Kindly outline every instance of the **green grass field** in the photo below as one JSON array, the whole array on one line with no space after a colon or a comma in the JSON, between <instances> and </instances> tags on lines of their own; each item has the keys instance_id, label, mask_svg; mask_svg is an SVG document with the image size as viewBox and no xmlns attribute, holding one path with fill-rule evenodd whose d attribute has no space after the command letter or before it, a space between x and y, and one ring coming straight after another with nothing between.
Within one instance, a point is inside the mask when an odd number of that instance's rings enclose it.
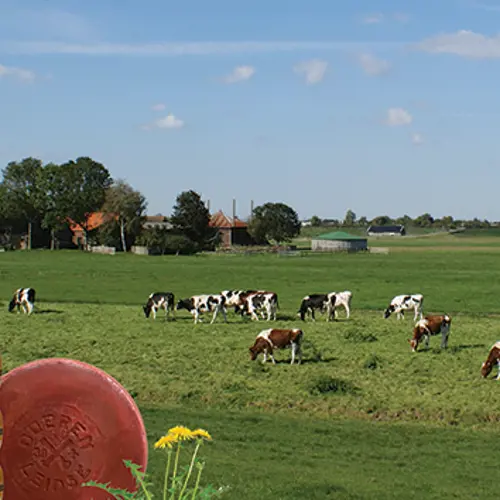
<instances>
[{"instance_id":1,"label":"green grass field","mask_svg":"<svg viewBox=\"0 0 500 500\"><path fill-rule=\"evenodd\" d=\"M206 428L216 438L203 452L207 458L206 481L231 487L225 498L254 499L337 498L341 499L444 498L486 498L496 485L491 453L500 422L500 386L491 378L483 381L478 370L491 345L500 338L500 268L496 249L441 251L416 245L412 251L378 255L306 255L302 257L252 256L145 257L129 255L102 256L70 252L32 251L0 254L0 297L4 311L0 331L0 350L6 370L35 359L59 356L90 362L112 374L130 391L143 413L151 444L170 427L179 424ZM304 364L289 366L289 351L277 354L277 366L249 362L248 349L259 331L270 324L239 319L230 310L228 323L194 325L186 311L177 313L177 321L145 320L141 307L151 291L173 291L178 298L201 293L216 293L223 289L257 287L276 291L280 297L279 327L303 326L305 334ZM448 312L453 318L448 351L440 352L438 338L431 339L431 350L412 354L408 343L413 321L383 320L382 312L394 294L423 292L425 313ZM327 324L321 316L316 323L301 324L295 314L302 297L308 293L347 289L354 293L352 318ZM33 286L38 292L37 314L30 317L7 313L7 303L15 287ZM159 452L151 451L148 472L159 479L164 462Z\"/></svg>"}]
</instances>

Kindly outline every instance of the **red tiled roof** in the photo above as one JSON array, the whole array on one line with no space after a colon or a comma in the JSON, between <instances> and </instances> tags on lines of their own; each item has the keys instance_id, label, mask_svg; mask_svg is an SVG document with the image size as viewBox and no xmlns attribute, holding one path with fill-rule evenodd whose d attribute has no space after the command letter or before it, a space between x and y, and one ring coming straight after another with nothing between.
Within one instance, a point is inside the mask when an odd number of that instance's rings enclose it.
<instances>
[{"instance_id":1,"label":"red tiled roof","mask_svg":"<svg viewBox=\"0 0 500 500\"><path fill-rule=\"evenodd\" d=\"M221 210L212 215L209 225L216 228L230 228L235 227L246 228L247 224L239 219L235 218L234 222L228 217L227 217Z\"/></svg>"},{"instance_id":2,"label":"red tiled roof","mask_svg":"<svg viewBox=\"0 0 500 500\"><path fill-rule=\"evenodd\" d=\"M90 215L88 220L87 229L90 231L99 227L105 223L117 217L116 215L108 214L101 212L95 212ZM78 232L84 231L81 225L68 218L70 230L74 232L80 231Z\"/></svg>"},{"instance_id":3,"label":"red tiled roof","mask_svg":"<svg viewBox=\"0 0 500 500\"><path fill-rule=\"evenodd\" d=\"M146 217L146 221L149 222L165 222L166 220L166 216L160 215L147 215Z\"/></svg>"}]
</instances>

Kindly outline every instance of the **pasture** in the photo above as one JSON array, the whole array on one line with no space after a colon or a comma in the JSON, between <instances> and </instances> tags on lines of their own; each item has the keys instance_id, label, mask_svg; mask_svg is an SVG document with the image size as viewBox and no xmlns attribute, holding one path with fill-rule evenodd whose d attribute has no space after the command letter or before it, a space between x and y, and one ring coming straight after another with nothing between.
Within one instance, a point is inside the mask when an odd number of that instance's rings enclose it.
<instances>
[{"instance_id":1,"label":"pasture","mask_svg":"<svg viewBox=\"0 0 500 500\"><path fill-rule=\"evenodd\" d=\"M497 249L492 243L489 249L448 251L415 245L412 251L378 255L307 255L302 257L207 255L180 257L107 256L67 252L32 251L0 254L0 294L1 304L0 349L6 371L37 358L60 356L78 359L98 366L117 378L131 393L143 412L151 444L172 425L181 424L207 428L216 441L203 449L207 462L205 482L231 486L226 498L254 499L333 498L344 499L437 498L484 498L495 486L495 466L489 457L499 426L500 383L481 379L479 369L492 344L500 338L500 269ZM176 299L233 288L258 288L278 292L280 304L277 323L252 322L228 312L228 325L219 317L216 323L195 325L187 311L178 311L176 321L164 322L161 311L156 322L145 319L141 308L152 291L174 291ZM412 313L403 321L382 318L382 312L395 294L423 292L425 313L449 313L453 318L448 351L439 350L440 338L431 338L431 350L411 354L408 341L413 324ZM278 365L250 363L248 349L259 331L270 326L304 328L304 364L289 366L289 351L277 353ZM301 298L308 293L347 290L353 291L351 320L345 321L342 308L336 323L326 323L319 314L316 323L301 323L296 315ZM30 317L7 313L7 304L15 288L28 285L37 289L37 313ZM149 473L159 477L162 472L159 452L151 451Z\"/></svg>"}]
</instances>

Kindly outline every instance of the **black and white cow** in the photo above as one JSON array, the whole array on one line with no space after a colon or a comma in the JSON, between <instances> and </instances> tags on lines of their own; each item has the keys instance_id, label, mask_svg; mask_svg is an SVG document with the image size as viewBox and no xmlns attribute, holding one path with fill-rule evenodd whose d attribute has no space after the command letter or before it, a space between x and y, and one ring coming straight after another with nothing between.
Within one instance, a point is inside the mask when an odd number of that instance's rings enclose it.
<instances>
[{"instance_id":1,"label":"black and white cow","mask_svg":"<svg viewBox=\"0 0 500 500\"><path fill-rule=\"evenodd\" d=\"M222 313L225 322L227 322L226 309L226 300L224 296L216 294L214 295L199 295L184 299L179 300L176 307L177 310L186 309L191 313L194 319L194 323L202 322L200 315L206 312L213 312L213 316L210 324L213 324L218 314Z\"/></svg>"},{"instance_id":2,"label":"black and white cow","mask_svg":"<svg viewBox=\"0 0 500 500\"><path fill-rule=\"evenodd\" d=\"M349 319L350 315L350 308L352 297L352 292L347 290L342 292L334 292L336 297L334 308L333 319L335 319L336 314L336 310L339 306L343 306L346 312L346 318Z\"/></svg>"},{"instance_id":3,"label":"black and white cow","mask_svg":"<svg viewBox=\"0 0 500 500\"><path fill-rule=\"evenodd\" d=\"M10 302L8 307L8 311L11 312L17 307L18 314L20 311L21 306L25 314L26 312L29 316L33 312L34 308L36 294L34 288L21 288L16 290Z\"/></svg>"},{"instance_id":4,"label":"black and white cow","mask_svg":"<svg viewBox=\"0 0 500 500\"><path fill-rule=\"evenodd\" d=\"M393 298L390 304L384 313L384 318L387 319L391 314L395 312L398 319L404 319L404 311L414 309L414 322L419 315L421 320L423 316L422 310L423 302L424 298L422 294L414 294L412 295L399 295Z\"/></svg>"},{"instance_id":5,"label":"black and white cow","mask_svg":"<svg viewBox=\"0 0 500 500\"><path fill-rule=\"evenodd\" d=\"M234 308L234 312L243 314L242 306L243 306L245 298L251 294L259 292L256 290L225 290L221 292L221 295L225 297L226 301L226 308L232 307Z\"/></svg>"},{"instance_id":6,"label":"black and white cow","mask_svg":"<svg viewBox=\"0 0 500 500\"><path fill-rule=\"evenodd\" d=\"M273 292L259 291L260 292L253 293L243 298L243 304L241 308L242 315L250 314L252 320L258 321L259 319L258 313L261 313L263 319L267 319L267 321L276 320L276 312L279 307L277 294Z\"/></svg>"},{"instance_id":7,"label":"black and white cow","mask_svg":"<svg viewBox=\"0 0 500 500\"><path fill-rule=\"evenodd\" d=\"M143 306L144 313L146 318L150 317L151 311L153 314L153 319L156 319L157 311L163 308L165 311L165 319L167 319L171 311L175 315L175 300L173 292L153 292L148 298L147 304Z\"/></svg>"},{"instance_id":8,"label":"black and white cow","mask_svg":"<svg viewBox=\"0 0 500 500\"><path fill-rule=\"evenodd\" d=\"M334 316L334 311L336 299L336 293L329 293L327 294L309 294L303 298L299 308L298 314L303 322L305 321L306 315L310 314L313 321L315 321L315 310L319 310L322 313L326 312L327 316L326 321L330 321Z\"/></svg>"}]
</instances>

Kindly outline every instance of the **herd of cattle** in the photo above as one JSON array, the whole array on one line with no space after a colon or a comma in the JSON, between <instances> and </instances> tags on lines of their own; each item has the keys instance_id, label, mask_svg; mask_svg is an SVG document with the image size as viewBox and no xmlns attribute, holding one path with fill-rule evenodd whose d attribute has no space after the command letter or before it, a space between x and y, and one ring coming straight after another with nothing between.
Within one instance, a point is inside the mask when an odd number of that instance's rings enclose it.
<instances>
[{"instance_id":1,"label":"herd of cattle","mask_svg":"<svg viewBox=\"0 0 500 500\"><path fill-rule=\"evenodd\" d=\"M259 317L270 322L277 319L278 297L276 293L262 290L224 290L220 294L208 295L197 295L184 299L180 299L175 305L175 295L171 292L156 292L151 294L143 308L146 319L152 315L155 320L159 310L164 309L166 319L177 310L185 309L191 313L195 323L202 322L203 313L212 313L211 325L215 321L220 313L227 323L227 308L234 308L234 312L242 316L250 316L252 320L259 321ZM450 315L424 315L422 311L424 298L421 294L395 296L383 313L386 320L394 313L398 319L404 319L404 311L413 310L415 324L410 342L412 351L416 352L419 344L423 341L428 349L430 336L441 334L441 348L446 348L451 325ZM284 329L270 328L260 332L250 350L251 359L255 360L259 354L263 354L264 364L268 354L274 364L273 349L290 348L292 353L291 364L302 361L302 351L301 347L304 334L301 329ZM303 322L308 316L315 322L315 310L325 315L327 321L335 320L337 307L343 307L349 319L352 296L351 291L323 293L304 296L301 302L297 314ZM16 290L8 306L9 312L22 310L29 315L33 313L36 294L34 288L21 288ZM496 380L500 380L500 341L492 345L487 358L481 368L482 377L488 377L496 363L498 369Z\"/></svg>"}]
</instances>

